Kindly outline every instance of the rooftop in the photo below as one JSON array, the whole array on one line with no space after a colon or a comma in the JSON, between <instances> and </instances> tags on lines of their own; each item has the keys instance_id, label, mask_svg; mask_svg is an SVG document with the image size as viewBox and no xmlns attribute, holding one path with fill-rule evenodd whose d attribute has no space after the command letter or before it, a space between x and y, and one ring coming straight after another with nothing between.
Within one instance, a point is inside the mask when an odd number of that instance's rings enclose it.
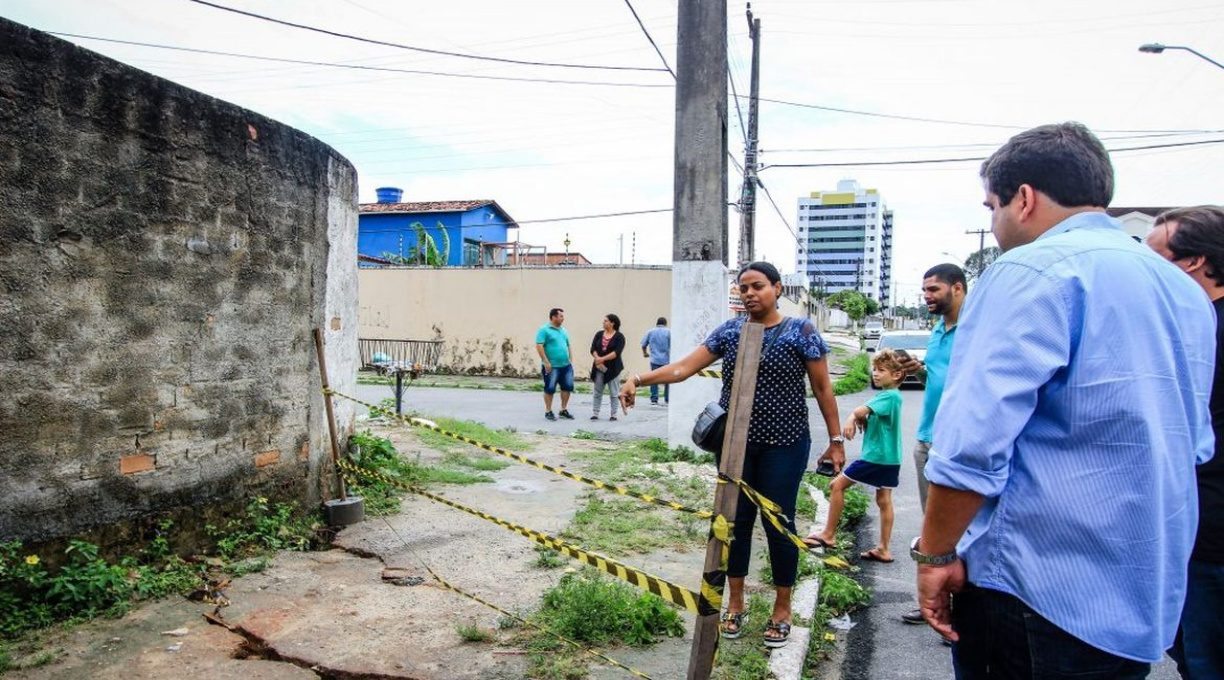
<instances>
[{"instance_id":1,"label":"rooftop","mask_svg":"<svg viewBox=\"0 0 1224 680\"><path fill-rule=\"evenodd\" d=\"M394 213L425 213L448 212L464 212L492 204L496 205L495 201L488 199L479 199L475 200L445 201L382 203L365 203L359 205L359 211L363 213L381 212Z\"/></svg>"}]
</instances>

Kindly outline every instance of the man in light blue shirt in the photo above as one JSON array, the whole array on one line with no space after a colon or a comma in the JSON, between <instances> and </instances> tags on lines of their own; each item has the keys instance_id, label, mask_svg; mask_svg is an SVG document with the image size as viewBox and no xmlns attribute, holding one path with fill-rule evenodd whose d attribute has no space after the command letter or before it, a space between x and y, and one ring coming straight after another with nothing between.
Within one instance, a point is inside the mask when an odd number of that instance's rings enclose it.
<instances>
[{"instance_id":1,"label":"man in light blue shirt","mask_svg":"<svg viewBox=\"0 0 1224 680\"><path fill-rule=\"evenodd\" d=\"M1208 407L1215 356L1214 315L1206 296L1189 277L1131 238L1104 212L1113 195L1113 171L1102 143L1080 124L1042 126L1015 136L983 164L982 173L993 232L1004 254L990 267L965 302L926 470L930 488L922 535L914 541L920 608L935 630L954 639L953 656L958 678L1142 678L1172 643L1185 594L1187 564L1197 525L1195 467L1215 452Z\"/></svg>"},{"instance_id":2,"label":"man in light blue shirt","mask_svg":"<svg viewBox=\"0 0 1224 680\"><path fill-rule=\"evenodd\" d=\"M647 332L641 342L644 357L649 358L651 370L655 370L670 363L670 331L665 317L658 317L656 327ZM650 385L650 403L658 405L658 385ZM669 403L669 385L664 385L664 402Z\"/></svg>"}]
</instances>

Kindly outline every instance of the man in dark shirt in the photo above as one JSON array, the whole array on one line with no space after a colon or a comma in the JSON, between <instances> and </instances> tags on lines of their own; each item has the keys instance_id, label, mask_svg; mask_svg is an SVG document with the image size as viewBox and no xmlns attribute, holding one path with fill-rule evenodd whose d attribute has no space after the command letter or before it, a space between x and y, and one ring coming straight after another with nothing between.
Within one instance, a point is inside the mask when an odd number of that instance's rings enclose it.
<instances>
[{"instance_id":1,"label":"man in dark shirt","mask_svg":"<svg viewBox=\"0 0 1224 680\"><path fill-rule=\"evenodd\" d=\"M1216 205L1169 210L1159 216L1146 242L1152 249L1184 271L1204 289L1214 305L1217 323L1215 376L1210 401L1210 409L1215 437L1215 457L1196 468L1199 497L1199 522L1197 536L1188 569L1187 595L1177 636L1170 654L1176 661L1182 677L1188 679L1224 678L1224 519L1224 321L1224 221L1224 209Z\"/></svg>"}]
</instances>

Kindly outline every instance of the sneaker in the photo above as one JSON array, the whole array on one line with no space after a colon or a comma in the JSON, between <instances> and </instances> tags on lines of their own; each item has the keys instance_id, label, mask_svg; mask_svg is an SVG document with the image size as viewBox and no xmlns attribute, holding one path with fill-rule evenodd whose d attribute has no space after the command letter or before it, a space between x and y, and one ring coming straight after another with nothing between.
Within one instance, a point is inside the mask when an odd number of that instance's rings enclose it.
<instances>
[{"instance_id":1,"label":"sneaker","mask_svg":"<svg viewBox=\"0 0 1224 680\"><path fill-rule=\"evenodd\" d=\"M592 415L589 420L596 421L600 418L599 417L598 415Z\"/></svg>"},{"instance_id":2,"label":"sneaker","mask_svg":"<svg viewBox=\"0 0 1224 680\"><path fill-rule=\"evenodd\" d=\"M573 420L574 418L567 410L563 409L558 412L558 416L562 419Z\"/></svg>"},{"instance_id":3,"label":"sneaker","mask_svg":"<svg viewBox=\"0 0 1224 680\"><path fill-rule=\"evenodd\" d=\"M556 421L557 419L556 415L552 412L548 410L545 415L546 420L552 421Z\"/></svg>"},{"instance_id":4,"label":"sneaker","mask_svg":"<svg viewBox=\"0 0 1224 680\"><path fill-rule=\"evenodd\" d=\"M920 609L913 609L901 615L901 619L904 623L917 625L927 623L923 617Z\"/></svg>"},{"instance_id":5,"label":"sneaker","mask_svg":"<svg viewBox=\"0 0 1224 680\"><path fill-rule=\"evenodd\" d=\"M658 405L658 401L657 399L655 400L651 400L650 403L652 405Z\"/></svg>"},{"instance_id":6,"label":"sneaker","mask_svg":"<svg viewBox=\"0 0 1224 680\"><path fill-rule=\"evenodd\" d=\"M612 416L608 419L611 421L617 421L617 417L616 416Z\"/></svg>"}]
</instances>

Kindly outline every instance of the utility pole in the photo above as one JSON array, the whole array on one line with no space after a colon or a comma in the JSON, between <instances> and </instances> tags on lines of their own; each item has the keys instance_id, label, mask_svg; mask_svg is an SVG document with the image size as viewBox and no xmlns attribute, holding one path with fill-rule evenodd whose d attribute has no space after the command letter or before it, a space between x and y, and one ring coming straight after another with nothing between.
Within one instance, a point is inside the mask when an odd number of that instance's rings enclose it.
<instances>
[{"instance_id":1,"label":"utility pole","mask_svg":"<svg viewBox=\"0 0 1224 680\"><path fill-rule=\"evenodd\" d=\"M618 236L619 265L623 266L623 247L624 237L623 232Z\"/></svg>"},{"instance_id":2,"label":"utility pole","mask_svg":"<svg viewBox=\"0 0 1224 680\"><path fill-rule=\"evenodd\" d=\"M759 88L760 34L760 20L753 18L750 3L746 12L752 48L748 125L744 165L745 172L740 204L740 227L739 262L741 266L755 260L755 214L757 179L757 168Z\"/></svg>"},{"instance_id":3,"label":"utility pole","mask_svg":"<svg viewBox=\"0 0 1224 680\"><path fill-rule=\"evenodd\" d=\"M990 233L990 230L986 229L981 229L977 230L968 230L965 232L967 235L971 235L975 234L979 235L979 248L977 252L981 252L984 248L984 239L986 234Z\"/></svg>"},{"instance_id":4,"label":"utility pole","mask_svg":"<svg viewBox=\"0 0 1224 680\"><path fill-rule=\"evenodd\" d=\"M727 190L727 0L678 0L677 34L673 249L671 310L673 319L672 356L685 356L701 343L710 331L729 316L727 266L728 238ZM668 414L668 439L671 446L689 445L694 413L700 412L706 403L717 398L721 387L716 380L690 380L673 386ZM700 616L687 676L688 680L709 679L719 634L717 613Z\"/></svg>"}]
</instances>

